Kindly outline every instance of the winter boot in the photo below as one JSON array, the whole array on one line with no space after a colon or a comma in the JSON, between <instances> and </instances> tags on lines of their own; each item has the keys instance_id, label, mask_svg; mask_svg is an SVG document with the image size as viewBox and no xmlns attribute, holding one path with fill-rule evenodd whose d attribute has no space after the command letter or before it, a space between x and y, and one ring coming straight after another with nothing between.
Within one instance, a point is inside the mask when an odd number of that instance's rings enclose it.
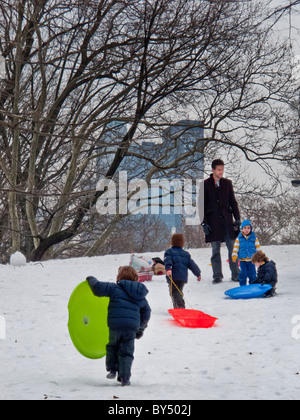
<instances>
[{"instance_id":1,"label":"winter boot","mask_svg":"<svg viewBox=\"0 0 300 420\"><path fill-rule=\"evenodd\" d=\"M129 380L125 378L121 378L121 385L122 387L126 386L130 386L131 385Z\"/></svg>"},{"instance_id":2,"label":"winter boot","mask_svg":"<svg viewBox=\"0 0 300 420\"><path fill-rule=\"evenodd\" d=\"M118 373L114 370L110 370L107 376L107 379L115 379L117 374Z\"/></svg>"}]
</instances>

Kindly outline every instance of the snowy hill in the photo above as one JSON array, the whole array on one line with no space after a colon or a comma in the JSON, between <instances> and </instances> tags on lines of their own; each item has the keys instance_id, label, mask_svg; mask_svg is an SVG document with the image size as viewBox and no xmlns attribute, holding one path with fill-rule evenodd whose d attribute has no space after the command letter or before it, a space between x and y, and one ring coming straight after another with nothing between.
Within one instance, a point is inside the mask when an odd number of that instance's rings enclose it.
<instances>
[{"instance_id":1,"label":"snowy hill","mask_svg":"<svg viewBox=\"0 0 300 420\"><path fill-rule=\"evenodd\" d=\"M100 280L115 281L118 267L129 263L129 255L111 256L53 261L37 264L28 264L24 267L0 266L0 316L6 323L6 339L0 339L0 399L106 399L133 400L268 399L300 399L300 308L299 304L300 290L299 258L300 246L265 247L264 251L276 262L279 274L278 296L274 298L236 301L225 298L224 291L237 285L231 282L225 249L223 253L225 279L221 285L211 285L210 249L190 250L191 254L202 270L202 280L199 284L191 273L185 292L186 297L193 307L220 319L213 329L188 329L176 324L167 312L171 305L167 287L164 277L154 277L152 282L145 283L149 290L148 300L152 309L152 318L143 338L136 342L135 359L132 372L131 387L121 388L118 382L106 380L105 359L93 361L82 357L75 349L69 337L67 328L68 316L67 305L72 290L89 275L93 275ZM154 257L163 255L145 254Z\"/></svg>"}]
</instances>

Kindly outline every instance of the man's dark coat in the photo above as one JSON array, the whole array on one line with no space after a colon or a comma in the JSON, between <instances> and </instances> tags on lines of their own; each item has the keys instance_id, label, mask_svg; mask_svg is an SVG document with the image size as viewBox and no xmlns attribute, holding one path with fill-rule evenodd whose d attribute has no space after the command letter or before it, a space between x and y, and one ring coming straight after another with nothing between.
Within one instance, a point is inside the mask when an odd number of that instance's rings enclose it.
<instances>
[{"instance_id":1,"label":"man's dark coat","mask_svg":"<svg viewBox=\"0 0 300 420\"><path fill-rule=\"evenodd\" d=\"M210 177L204 181L204 218L203 222L209 225L212 230L211 234L206 237L206 243L209 243L217 241L225 242L225 232L227 230L231 238L234 240L239 232L234 230L234 226L233 215L235 220L240 220L240 215L238 205L234 193L232 183L230 180L223 178L220 179L220 187L216 186L212 173Z\"/></svg>"}]
</instances>

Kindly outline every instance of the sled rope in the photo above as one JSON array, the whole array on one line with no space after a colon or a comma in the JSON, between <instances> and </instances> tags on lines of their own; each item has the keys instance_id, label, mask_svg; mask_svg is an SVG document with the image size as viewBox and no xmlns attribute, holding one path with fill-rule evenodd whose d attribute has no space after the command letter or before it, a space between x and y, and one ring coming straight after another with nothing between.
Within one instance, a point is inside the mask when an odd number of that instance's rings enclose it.
<instances>
[{"instance_id":1,"label":"sled rope","mask_svg":"<svg viewBox=\"0 0 300 420\"><path fill-rule=\"evenodd\" d=\"M173 275L169 276L168 276L171 281L171 282L177 289L181 295L185 300L191 308L192 309L194 309L187 299L185 298L183 293L182 292L178 287L174 281L173 282L172 276ZM172 297L172 286L171 288L171 299Z\"/></svg>"}]
</instances>

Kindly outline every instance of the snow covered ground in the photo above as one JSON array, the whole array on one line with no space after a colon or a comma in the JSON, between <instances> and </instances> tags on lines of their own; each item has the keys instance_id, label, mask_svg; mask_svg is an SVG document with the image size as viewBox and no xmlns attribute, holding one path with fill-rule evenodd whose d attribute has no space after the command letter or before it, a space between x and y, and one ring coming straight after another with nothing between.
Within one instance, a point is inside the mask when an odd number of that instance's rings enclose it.
<instances>
[{"instance_id":1,"label":"snow covered ground","mask_svg":"<svg viewBox=\"0 0 300 420\"><path fill-rule=\"evenodd\" d=\"M0 319L2 323L2 337L0 334L0 399L70 399L141 400L290 399L300 399L300 281L299 262L300 246L290 246L264 247L266 254L277 263L279 275L278 296L271 299L257 299L245 301L235 301L224 297L224 291L237 285L231 282L225 249L223 253L225 279L221 285L211 285L210 249L190 250L191 254L202 270L203 280L199 284L191 273L185 292L187 299L193 307L220 319L213 329L190 329L182 327L171 318L167 311L171 306L166 283L164 277L154 277L152 282L145 283L149 290L148 300L152 308L152 318L143 338L137 342L131 381L132 386L123 388L115 381L106 380L105 359L95 361L83 358L75 349L68 335L68 300L74 288L90 274L104 281L115 281L118 266L129 264L129 255L111 256L53 261L37 264L32 263L22 267L0 266ZM151 253L144 256L153 257L164 255ZM4 321L6 336L4 340L3 329Z\"/></svg>"}]
</instances>

